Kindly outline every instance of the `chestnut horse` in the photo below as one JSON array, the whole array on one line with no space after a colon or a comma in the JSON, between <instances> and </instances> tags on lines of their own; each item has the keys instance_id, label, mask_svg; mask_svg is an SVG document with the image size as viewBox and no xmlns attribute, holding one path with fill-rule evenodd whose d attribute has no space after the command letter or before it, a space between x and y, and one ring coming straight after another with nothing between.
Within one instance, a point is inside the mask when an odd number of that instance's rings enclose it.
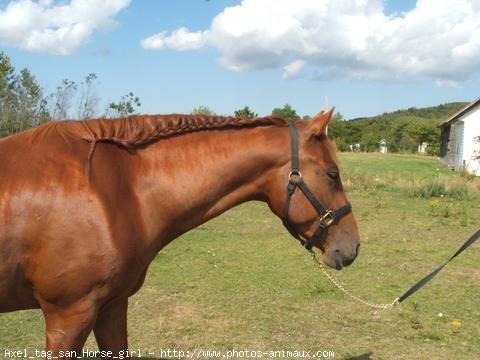
<instances>
[{"instance_id":1,"label":"chestnut horse","mask_svg":"<svg viewBox=\"0 0 480 360\"><path fill-rule=\"evenodd\" d=\"M335 158L335 148L326 135L326 128L333 110L316 115L311 121L297 121L295 127L298 138L298 158L302 174L292 170L291 136L288 122L279 118L238 119L230 117L178 115L134 116L125 119L52 122L19 134L0 139L0 312L37 308L42 310L46 325L46 348L56 355L61 351L80 351L92 329L101 350L116 353L127 348L127 299L141 287L149 265L159 251L177 237L239 204L251 200L265 201L276 215L281 217L288 197L287 213L289 228L302 241L310 239L318 228L320 216L302 190L286 195L289 178L300 176L318 201L327 209L338 209L348 203L341 184ZM338 269L352 262L357 255L359 239L356 223L350 211L330 224L314 245L322 250L324 263Z\"/></svg>"}]
</instances>

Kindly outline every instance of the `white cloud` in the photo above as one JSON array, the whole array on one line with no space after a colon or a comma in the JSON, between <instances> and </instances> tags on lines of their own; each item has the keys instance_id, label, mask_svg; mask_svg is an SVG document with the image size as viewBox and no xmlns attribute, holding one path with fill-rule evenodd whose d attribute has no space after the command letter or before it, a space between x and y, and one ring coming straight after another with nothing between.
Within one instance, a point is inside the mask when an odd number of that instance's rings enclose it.
<instances>
[{"instance_id":1,"label":"white cloud","mask_svg":"<svg viewBox=\"0 0 480 360\"><path fill-rule=\"evenodd\" d=\"M438 87L445 88L449 88L459 90L463 88L461 84L458 82L453 80L445 79L437 79L435 82Z\"/></svg>"},{"instance_id":2,"label":"white cloud","mask_svg":"<svg viewBox=\"0 0 480 360\"><path fill-rule=\"evenodd\" d=\"M286 79L296 78L299 72L304 66L306 62L303 60L296 60L291 63L285 66L284 69L283 78Z\"/></svg>"},{"instance_id":3,"label":"white cloud","mask_svg":"<svg viewBox=\"0 0 480 360\"><path fill-rule=\"evenodd\" d=\"M209 28L203 31L191 32L182 27L170 34L162 32L142 41L142 46L147 49L164 49L189 50L211 45L221 53L219 63L226 68L235 71L241 71L271 68L285 68L284 77L297 76L300 69L307 65L310 72L302 71L303 75L316 79L343 77L372 80L407 80L422 77L437 79L444 85L446 81L461 81L480 69L480 0L418 0L415 8L407 12L387 15L383 9L383 0L245 0L238 5L226 8L214 18Z\"/></svg>"},{"instance_id":4,"label":"white cloud","mask_svg":"<svg viewBox=\"0 0 480 360\"><path fill-rule=\"evenodd\" d=\"M190 32L187 28L181 27L173 32L171 35L167 36L165 32L158 33L146 38L141 41L141 46L146 49L155 49L170 48L181 51L188 50L192 50L200 48L204 45L204 38L202 32Z\"/></svg>"},{"instance_id":5,"label":"white cloud","mask_svg":"<svg viewBox=\"0 0 480 360\"><path fill-rule=\"evenodd\" d=\"M128 6L131 0L73 0L57 4L51 0L34 1L30 0L11 0L3 10L0 9L0 44L13 46L36 52L64 55L72 54L84 43L88 40L94 31L103 28L109 28L117 24L113 18L119 11Z\"/></svg>"}]
</instances>

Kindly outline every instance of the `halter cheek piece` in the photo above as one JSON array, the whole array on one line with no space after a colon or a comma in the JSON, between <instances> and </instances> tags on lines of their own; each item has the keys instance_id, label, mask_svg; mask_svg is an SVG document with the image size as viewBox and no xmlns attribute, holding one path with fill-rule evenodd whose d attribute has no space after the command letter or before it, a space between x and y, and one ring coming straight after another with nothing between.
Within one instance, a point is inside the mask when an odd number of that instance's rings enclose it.
<instances>
[{"instance_id":1,"label":"halter cheek piece","mask_svg":"<svg viewBox=\"0 0 480 360\"><path fill-rule=\"evenodd\" d=\"M307 250L311 250L312 247L317 244L324 231L338 219L350 212L352 208L350 202L340 208L335 210L326 210L304 182L299 168L298 147L298 137L296 127L294 122L290 122L289 126L291 142L291 170L288 176L287 197L283 212L282 220L283 224L293 237L299 240ZM310 239L303 240L288 221L288 217L291 198L297 187L301 190L318 213L320 222L318 227Z\"/></svg>"}]
</instances>

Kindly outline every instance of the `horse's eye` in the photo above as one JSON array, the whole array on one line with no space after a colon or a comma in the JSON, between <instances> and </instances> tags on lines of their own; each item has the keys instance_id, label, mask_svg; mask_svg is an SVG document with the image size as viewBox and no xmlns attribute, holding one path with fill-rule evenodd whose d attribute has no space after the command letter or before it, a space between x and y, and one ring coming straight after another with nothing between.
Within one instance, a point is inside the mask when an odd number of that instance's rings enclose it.
<instances>
[{"instance_id":1,"label":"horse's eye","mask_svg":"<svg viewBox=\"0 0 480 360\"><path fill-rule=\"evenodd\" d=\"M338 171L330 171L326 172L326 175L332 180L338 180L339 176L339 175Z\"/></svg>"}]
</instances>

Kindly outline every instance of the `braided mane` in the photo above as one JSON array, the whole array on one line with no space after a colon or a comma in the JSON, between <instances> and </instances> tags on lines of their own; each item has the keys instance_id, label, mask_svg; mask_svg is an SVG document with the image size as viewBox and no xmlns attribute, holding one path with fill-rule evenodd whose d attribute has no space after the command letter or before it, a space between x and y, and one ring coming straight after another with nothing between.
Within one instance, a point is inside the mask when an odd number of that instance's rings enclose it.
<instances>
[{"instance_id":1,"label":"braided mane","mask_svg":"<svg viewBox=\"0 0 480 360\"><path fill-rule=\"evenodd\" d=\"M97 142L109 142L117 144L129 150L134 150L162 138L205 130L253 127L262 126L287 126L287 121L282 118L272 116L249 119L245 119L233 117L172 114L170 115L135 115L124 118L112 119L101 118L92 120L51 122L34 130L33 137L44 136L54 129L67 141L68 137L80 138L90 143L90 149L86 165L86 177L89 182L91 169L91 161Z\"/></svg>"},{"instance_id":2,"label":"braided mane","mask_svg":"<svg viewBox=\"0 0 480 360\"><path fill-rule=\"evenodd\" d=\"M172 114L170 115L135 115L124 118L114 119L98 119L79 121L67 121L63 122L66 126L62 126L63 130L71 135L85 140L93 144L99 142L112 142L122 146L128 149L134 149L152 142L158 139L202 130L236 128L274 125L277 126L286 126L287 122L281 118L272 116L249 119L243 119L234 117L191 115Z\"/></svg>"}]
</instances>

